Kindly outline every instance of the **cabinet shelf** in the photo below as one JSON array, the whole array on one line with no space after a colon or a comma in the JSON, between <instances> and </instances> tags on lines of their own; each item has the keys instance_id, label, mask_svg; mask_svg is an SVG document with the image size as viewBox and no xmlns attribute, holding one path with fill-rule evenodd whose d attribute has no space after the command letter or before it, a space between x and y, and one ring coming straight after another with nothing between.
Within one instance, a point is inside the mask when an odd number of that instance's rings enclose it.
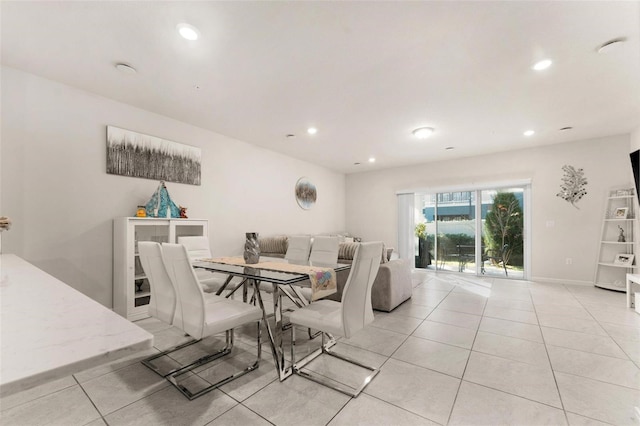
<instances>
[{"instance_id":1,"label":"cabinet shelf","mask_svg":"<svg viewBox=\"0 0 640 426\"><path fill-rule=\"evenodd\" d=\"M609 200L622 199L626 199L633 198L636 196L634 195L625 195L623 196L612 196L608 197Z\"/></svg>"},{"instance_id":2,"label":"cabinet shelf","mask_svg":"<svg viewBox=\"0 0 640 426\"><path fill-rule=\"evenodd\" d=\"M632 245L635 243L632 241L621 242L615 241L601 241L602 244L606 244L621 245Z\"/></svg>"},{"instance_id":3,"label":"cabinet shelf","mask_svg":"<svg viewBox=\"0 0 640 426\"><path fill-rule=\"evenodd\" d=\"M594 284L597 287L603 288L605 289L617 291L622 292L626 292L626 287L623 283L622 286L618 286L612 283L605 283L599 282Z\"/></svg>"},{"instance_id":4,"label":"cabinet shelf","mask_svg":"<svg viewBox=\"0 0 640 426\"><path fill-rule=\"evenodd\" d=\"M147 291L136 291L134 294L134 296L137 300L137 298L141 298L150 296L150 292L149 290Z\"/></svg>"},{"instance_id":5,"label":"cabinet shelf","mask_svg":"<svg viewBox=\"0 0 640 426\"><path fill-rule=\"evenodd\" d=\"M149 317L148 309L151 297L150 284L141 266L137 245L138 241L171 242L175 244L180 236L208 236L208 221L201 219L184 219L120 217L114 219L113 226L113 308L115 312L132 321Z\"/></svg>"},{"instance_id":6,"label":"cabinet shelf","mask_svg":"<svg viewBox=\"0 0 640 426\"><path fill-rule=\"evenodd\" d=\"M639 267L636 265L622 265L616 264L609 262L598 262L598 265L603 266L620 268L629 269L634 269Z\"/></svg>"}]
</instances>

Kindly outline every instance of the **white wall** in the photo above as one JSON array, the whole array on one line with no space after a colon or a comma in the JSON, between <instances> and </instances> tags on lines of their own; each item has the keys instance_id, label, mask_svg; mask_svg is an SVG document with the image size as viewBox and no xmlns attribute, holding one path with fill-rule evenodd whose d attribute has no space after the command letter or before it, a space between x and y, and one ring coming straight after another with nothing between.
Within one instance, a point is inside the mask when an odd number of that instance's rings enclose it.
<instances>
[{"instance_id":1,"label":"white wall","mask_svg":"<svg viewBox=\"0 0 640 426\"><path fill-rule=\"evenodd\" d=\"M532 236L531 275L532 279L568 282L592 282L600 237L606 195L610 187L629 184L629 135L622 135L469 158L347 175L347 230L367 240L383 240L387 245L397 247L397 210L396 191L462 185L480 185L485 182L525 179L532 180ZM563 174L561 167L566 164L585 169L588 194L578 203L579 210L557 196ZM565 265L565 258L572 258L572 265ZM547 222L554 222L554 227L548 227Z\"/></svg>"},{"instance_id":2,"label":"white wall","mask_svg":"<svg viewBox=\"0 0 640 426\"><path fill-rule=\"evenodd\" d=\"M254 231L263 235L285 233L325 233L345 230L345 176L341 174L196 127L6 67L2 70L1 195L2 215L10 216L14 223L12 229L2 235L2 253L15 253L108 307L112 305L112 218L133 215L137 205L146 203L158 185L157 181L106 174L106 125L112 125L202 148L202 186L166 183L174 202L188 207L188 217L209 219L213 255L241 254L245 232ZM309 211L302 210L294 199L294 186L300 176L306 176L318 186L317 204Z\"/></svg>"},{"instance_id":3,"label":"white wall","mask_svg":"<svg viewBox=\"0 0 640 426\"><path fill-rule=\"evenodd\" d=\"M631 134L630 152L633 152L639 149L640 149L640 127L638 127L633 131L632 130Z\"/></svg>"}]
</instances>

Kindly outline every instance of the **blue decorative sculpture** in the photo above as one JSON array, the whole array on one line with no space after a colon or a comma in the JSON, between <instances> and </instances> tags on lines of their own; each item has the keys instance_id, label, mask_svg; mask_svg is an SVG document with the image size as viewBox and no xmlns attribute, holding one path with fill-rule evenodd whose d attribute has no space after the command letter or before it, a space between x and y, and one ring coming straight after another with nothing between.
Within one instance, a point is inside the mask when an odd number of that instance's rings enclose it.
<instances>
[{"instance_id":1,"label":"blue decorative sculpture","mask_svg":"<svg viewBox=\"0 0 640 426\"><path fill-rule=\"evenodd\" d=\"M158 187L145 207L147 215L147 217L159 217L164 218L168 217L173 218L180 218L180 208L172 201L165 184L162 180Z\"/></svg>"}]
</instances>

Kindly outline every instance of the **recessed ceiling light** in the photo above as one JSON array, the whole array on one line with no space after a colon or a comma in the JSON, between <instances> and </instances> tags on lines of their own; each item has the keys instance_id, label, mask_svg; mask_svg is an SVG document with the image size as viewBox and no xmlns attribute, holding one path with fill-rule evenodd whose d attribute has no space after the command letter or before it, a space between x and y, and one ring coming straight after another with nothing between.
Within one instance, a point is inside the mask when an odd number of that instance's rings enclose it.
<instances>
[{"instance_id":1,"label":"recessed ceiling light","mask_svg":"<svg viewBox=\"0 0 640 426\"><path fill-rule=\"evenodd\" d=\"M570 126L568 126L566 127L561 128L558 130L563 131L571 130L574 128Z\"/></svg>"},{"instance_id":2,"label":"recessed ceiling light","mask_svg":"<svg viewBox=\"0 0 640 426\"><path fill-rule=\"evenodd\" d=\"M284 137L289 138L295 138L295 134L286 134L286 136Z\"/></svg>"},{"instance_id":3,"label":"recessed ceiling light","mask_svg":"<svg viewBox=\"0 0 640 426\"><path fill-rule=\"evenodd\" d=\"M523 133L523 135L528 137L533 135L534 133L535 135L535 131L533 130L528 130Z\"/></svg>"},{"instance_id":4,"label":"recessed ceiling light","mask_svg":"<svg viewBox=\"0 0 640 426\"><path fill-rule=\"evenodd\" d=\"M177 25L177 29L180 35L185 39L193 41L198 39L199 37L199 33L198 29L193 26L186 23L181 23Z\"/></svg>"},{"instance_id":5,"label":"recessed ceiling light","mask_svg":"<svg viewBox=\"0 0 640 426\"><path fill-rule=\"evenodd\" d=\"M608 41L598 47L597 52L600 53L608 53L608 52L613 50L613 48L618 47L622 45L622 43L626 42L628 40L624 37L620 37Z\"/></svg>"},{"instance_id":6,"label":"recessed ceiling light","mask_svg":"<svg viewBox=\"0 0 640 426\"><path fill-rule=\"evenodd\" d=\"M452 150L456 148L452 146L451 146L447 147L446 146L445 150Z\"/></svg>"},{"instance_id":7,"label":"recessed ceiling light","mask_svg":"<svg viewBox=\"0 0 640 426\"><path fill-rule=\"evenodd\" d=\"M362 164L359 162L355 162L352 164L357 165L355 166Z\"/></svg>"},{"instance_id":8,"label":"recessed ceiling light","mask_svg":"<svg viewBox=\"0 0 640 426\"><path fill-rule=\"evenodd\" d=\"M313 135L314 135L319 131L316 128L312 127L311 127L307 129L308 134Z\"/></svg>"},{"instance_id":9,"label":"recessed ceiling light","mask_svg":"<svg viewBox=\"0 0 640 426\"><path fill-rule=\"evenodd\" d=\"M117 63L115 66L118 70L126 74L136 74L137 70L131 66L127 64L123 63Z\"/></svg>"},{"instance_id":10,"label":"recessed ceiling light","mask_svg":"<svg viewBox=\"0 0 640 426\"><path fill-rule=\"evenodd\" d=\"M416 138L421 139L425 139L429 137L430 135L434 133L434 128L428 127L421 127L421 128L414 129L412 133Z\"/></svg>"},{"instance_id":11,"label":"recessed ceiling light","mask_svg":"<svg viewBox=\"0 0 640 426\"><path fill-rule=\"evenodd\" d=\"M540 71L548 68L551 66L552 62L550 59L544 59L534 64L532 68L537 71Z\"/></svg>"},{"instance_id":12,"label":"recessed ceiling light","mask_svg":"<svg viewBox=\"0 0 640 426\"><path fill-rule=\"evenodd\" d=\"M373 157L369 158L369 163L373 163L377 160Z\"/></svg>"}]
</instances>

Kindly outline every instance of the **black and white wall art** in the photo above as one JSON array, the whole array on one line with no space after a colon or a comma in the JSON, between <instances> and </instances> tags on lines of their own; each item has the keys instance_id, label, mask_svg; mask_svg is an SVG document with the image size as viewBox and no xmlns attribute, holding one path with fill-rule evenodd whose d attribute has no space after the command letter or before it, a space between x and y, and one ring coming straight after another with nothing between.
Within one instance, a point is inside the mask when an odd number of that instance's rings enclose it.
<instances>
[{"instance_id":1,"label":"black and white wall art","mask_svg":"<svg viewBox=\"0 0 640 426\"><path fill-rule=\"evenodd\" d=\"M112 174L196 185L201 185L201 148L194 147L131 131L112 126L107 126L107 173Z\"/></svg>"}]
</instances>

